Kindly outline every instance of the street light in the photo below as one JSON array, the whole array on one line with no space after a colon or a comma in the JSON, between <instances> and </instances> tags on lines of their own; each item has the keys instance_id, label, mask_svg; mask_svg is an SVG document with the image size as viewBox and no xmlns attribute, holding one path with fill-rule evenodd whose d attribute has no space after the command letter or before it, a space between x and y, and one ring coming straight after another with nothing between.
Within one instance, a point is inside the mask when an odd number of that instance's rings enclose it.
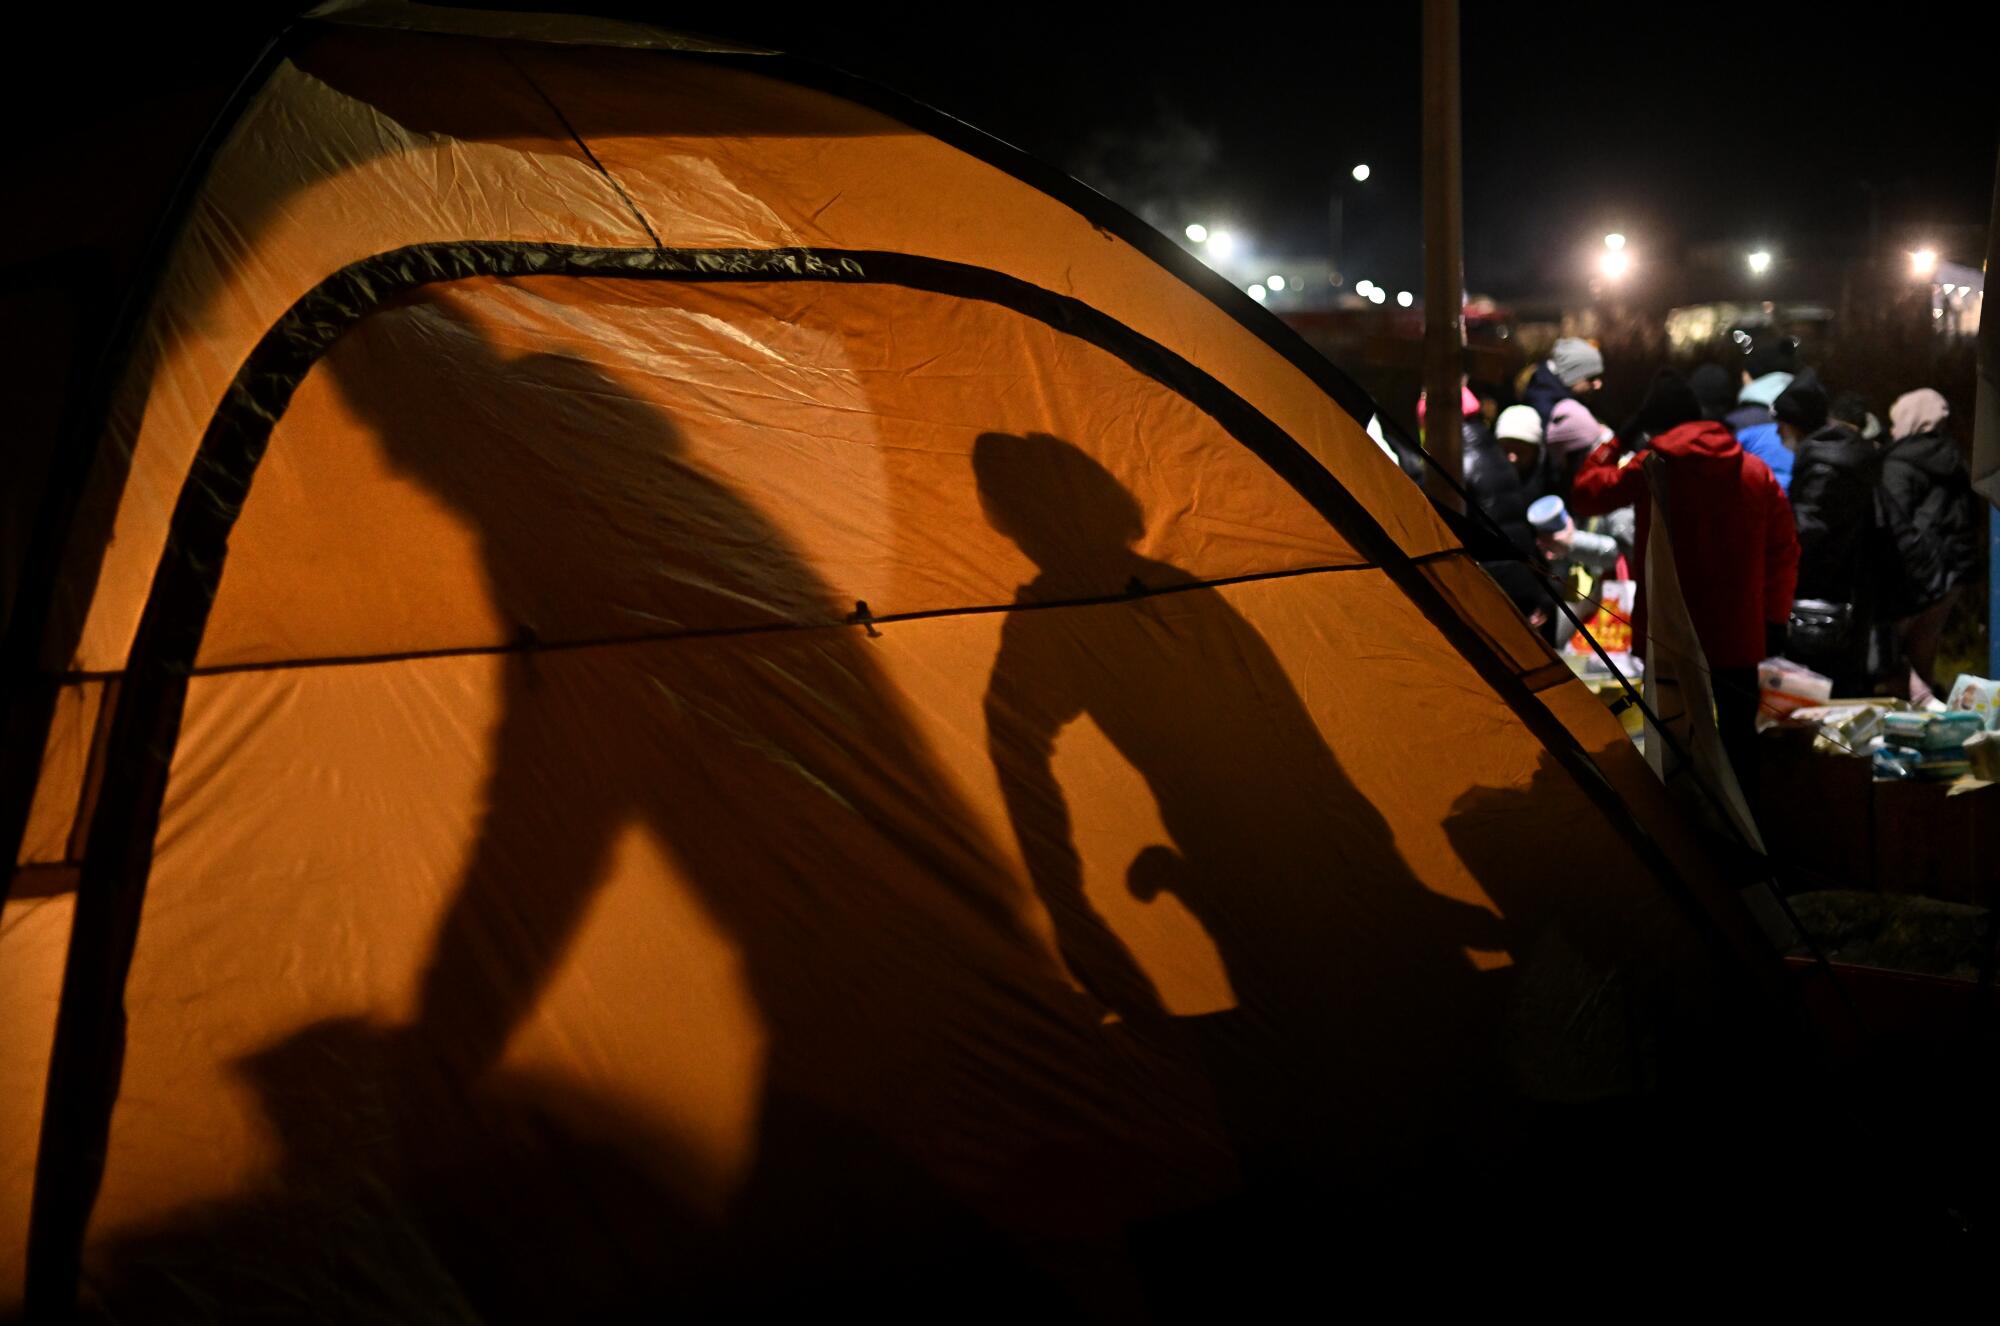
<instances>
[{"instance_id":1,"label":"street light","mask_svg":"<svg viewBox=\"0 0 2000 1326\"><path fill-rule=\"evenodd\" d=\"M1612 282L1619 282L1629 273L1632 263L1631 254L1620 247L1612 247L1600 255L1598 264L1600 272L1604 278Z\"/></svg>"},{"instance_id":2,"label":"street light","mask_svg":"<svg viewBox=\"0 0 2000 1326\"><path fill-rule=\"evenodd\" d=\"M1371 169L1366 163L1356 165L1352 168L1351 175L1356 182L1364 182L1370 177Z\"/></svg>"},{"instance_id":3,"label":"street light","mask_svg":"<svg viewBox=\"0 0 2000 1326\"><path fill-rule=\"evenodd\" d=\"M1412 307L1414 301L1412 292L1406 290L1398 292L1396 299L1399 307L1406 308Z\"/></svg>"},{"instance_id":4,"label":"street light","mask_svg":"<svg viewBox=\"0 0 2000 1326\"><path fill-rule=\"evenodd\" d=\"M1772 262L1772 255L1767 251L1760 250L1751 252L1747 256L1747 263L1750 270L1753 274L1762 275L1768 271Z\"/></svg>"},{"instance_id":5,"label":"street light","mask_svg":"<svg viewBox=\"0 0 2000 1326\"><path fill-rule=\"evenodd\" d=\"M1280 274L1272 274L1267 279L1266 283L1271 291L1284 291L1287 287L1286 278Z\"/></svg>"},{"instance_id":6,"label":"street light","mask_svg":"<svg viewBox=\"0 0 2000 1326\"><path fill-rule=\"evenodd\" d=\"M1267 291L1264 285L1253 283L1248 288L1249 295L1259 303L1263 303L1267 297Z\"/></svg>"},{"instance_id":7,"label":"street light","mask_svg":"<svg viewBox=\"0 0 2000 1326\"><path fill-rule=\"evenodd\" d=\"M1185 229L1185 234L1188 240L1197 244L1205 243L1209 236L1209 231L1205 226L1199 223L1189 224Z\"/></svg>"},{"instance_id":8,"label":"street light","mask_svg":"<svg viewBox=\"0 0 2000 1326\"><path fill-rule=\"evenodd\" d=\"M1356 282L1354 289L1357 294L1365 298L1370 296L1375 287L1371 279L1364 278Z\"/></svg>"},{"instance_id":9,"label":"street light","mask_svg":"<svg viewBox=\"0 0 2000 1326\"><path fill-rule=\"evenodd\" d=\"M1614 232L1604 235L1604 244L1607 249L1614 251L1623 250L1626 245L1626 236L1621 233Z\"/></svg>"},{"instance_id":10,"label":"street light","mask_svg":"<svg viewBox=\"0 0 2000 1326\"><path fill-rule=\"evenodd\" d=\"M1386 298L1386 293L1380 286L1373 286L1368 295L1371 302L1378 305L1384 303Z\"/></svg>"},{"instance_id":11,"label":"street light","mask_svg":"<svg viewBox=\"0 0 2000 1326\"><path fill-rule=\"evenodd\" d=\"M1205 244L1209 252L1215 259L1225 261L1231 257L1235 250L1236 240L1231 232L1221 229L1217 229L1208 232Z\"/></svg>"},{"instance_id":12,"label":"street light","mask_svg":"<svg viewBox=\"0 0 2000 1326\"><path fill-rule=\"evenodd\" d=\"M1940 256L1934 248L1924 247L1910 253L1912 277L1920 279L1927 279L1935 274Z\"/></svg>"}]
</instances>

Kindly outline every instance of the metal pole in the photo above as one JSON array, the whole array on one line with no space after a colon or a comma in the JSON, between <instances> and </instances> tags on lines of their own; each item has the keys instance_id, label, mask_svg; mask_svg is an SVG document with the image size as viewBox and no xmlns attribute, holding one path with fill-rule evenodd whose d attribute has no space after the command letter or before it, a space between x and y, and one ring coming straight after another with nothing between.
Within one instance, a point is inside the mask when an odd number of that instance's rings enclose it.
<instances>
[{"instance_id":1,"label":"metal pole","mask_svg":"<svg viewBox=\"0 0 2000 1326\"><path fill-rule=\"evenodd\" d=\"M1463 297L1458 0L1424 0L1423 96L1425 253L1425 320L1424 378L1427 396L1425 444L1444 472L1455 477L1462 473L1461 446L1462 311ZM1462 512L1458 490L1433 479L1437 499Z\"/></svg>"},{"instance_id":2,"label":"metal pole","mask_svg":"<svg viewBox=\"0 0 2000 1326\"><path fill-rule=\"evenodd\" d=\"M1988 636L1988 677L2000 678L2000 318L1984 307L1984 289L2000 266L2000 163L1997 163L1986 259L1982 281L1982 304L1977 346L1971 475L1976 487L1989 501Z\"/></svg>"}]
</instances>

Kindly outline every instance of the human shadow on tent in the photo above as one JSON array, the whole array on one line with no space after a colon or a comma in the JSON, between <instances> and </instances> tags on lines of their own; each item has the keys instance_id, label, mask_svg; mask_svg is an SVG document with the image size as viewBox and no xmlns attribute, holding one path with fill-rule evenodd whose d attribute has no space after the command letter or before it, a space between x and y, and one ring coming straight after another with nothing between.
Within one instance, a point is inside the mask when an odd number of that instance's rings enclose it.
<instances>
[{"instance_id":1,"label":"human shadow on tent","mask_svg":"<svg viewBox=\"0 0 2000 1326\"><path fill-rule=\"evenodd\" d=\"M1158 1065L1125 1081L1103 1048L1099 1016L1024 922L1033 906L902 706L872 640L769 518L694 462L674 421L603 368L573 357L501 350L456 293L411 298L358 324L322 365L396 470L422 484L476 535L496 614L500 705L480 819L423 970L414 1025L398 1030L321 1023L260 1054L248 1070L287 1151L279 1188L303 1187L298 1166L365 1115L390 1141L350 1156L363 1174L376 1157L455 1277L472 1277L512 1317L530 1281L568 1282L517 1230L535 1229L579 1129L607 1112L582 1084L523 1083L502 1054L543 1002L631 830L655 842L670 869L644 885L684 890L715 933L713 964L737 972L764 1046L740 1119L753 1140L747 1170L682 1197L707 1231L674 1271L743 1302L863 1286L874 1303L920 1297L923 1285L969 1277L1016 1306L1031 1307L1053 1273L1022 1246L1108 1239L1192 1170L1234 1176L1216 1129L1166 1089ZM680 1048L652 1089L671 1102L721 1074L705 1051L715 1010L667 995L668 1005L590 1010ZM657 969L681 949L646 934L597 932L592 954L610 970ZM673 1228L672 1182L701 1167L668 1165L659 1183L609 1187L636 1206L633 1228ZM478 1184L481 1162L521 1172L521 1188ZM591 1182L616 1171L617 1144L589 1151ZM556 1129L546 1148L521 1140L536 1127ZM425 1196L426 1175L443 1171L443 1197ZM589 1019L558 1039L592 1037Z\"/></svg>"},{"instance_id":2,"label":"human shadow on tent","mask_svg":"<svg viewBox=\"0 0 2000 1326\"><path fill-rule=\"evenodd\" d=\"M1140 1037L1193 1037L1202 1047L1239 1150L1254 1177L1273 1182L1356 1177L1405 1165L1483 1085L1476 973L1464 949L1501 949L1508 935L1492 912L1429 891L1409 870L1387 821L1346 773L1272 648L1222 591L1134 550L1146 527L1138 501L1093 458L1055 436L988 434L977 439L973 462L986 518L1038 567L1007 619L985 702L990 750L1017 838L1072 972ZM1171 842L1145 849L1128 867L1126 885L1140 899L1173 893L1216 944L1238 1003L1232 1012L1170 1020L1147 973L1087 899L1066 797L1051 768L1059 733L1086 716L1145 780Z\"/></svg>"}]
</instances>

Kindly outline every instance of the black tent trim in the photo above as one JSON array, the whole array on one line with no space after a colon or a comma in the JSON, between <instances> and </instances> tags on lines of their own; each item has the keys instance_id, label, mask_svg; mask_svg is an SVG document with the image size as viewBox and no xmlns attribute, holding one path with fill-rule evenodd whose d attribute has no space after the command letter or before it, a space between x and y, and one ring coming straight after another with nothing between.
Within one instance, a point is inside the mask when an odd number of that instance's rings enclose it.
<instances>
[{"instance_id":1,"label":"black tent trim","mask_svg":"<svg viewBox=\"0 0 2000 1326\"><path fill-rule=\"evenodd\" d=\"M1195 365L1082 302L996 272L930 258L881 252L621 249L501 242L459 242L408 246L348 265L302 297L266 335L240 368L204 434L173 514L167 542L136 634L107 743L101 792L86 839L43 1113L30 1231L29 1311L59 1311L72 1301L80 1274L82 1245L102 1171L124 1051L123 994L135 947L173 749L177 744L189 680L226 559L229 537L275 426L306 373L343 332L383 304L426 285L478 277L632 278L683 281L823 281L895 285L1000 305L1086 341L1188 399L1285 479L1362 554L1381 568L1528 727L1629 842L1721 958L1723 970L1748 979L1729 938L1573 735L1358 500L1300 445L1234 392Z\"/></svg>"}]
</instances>

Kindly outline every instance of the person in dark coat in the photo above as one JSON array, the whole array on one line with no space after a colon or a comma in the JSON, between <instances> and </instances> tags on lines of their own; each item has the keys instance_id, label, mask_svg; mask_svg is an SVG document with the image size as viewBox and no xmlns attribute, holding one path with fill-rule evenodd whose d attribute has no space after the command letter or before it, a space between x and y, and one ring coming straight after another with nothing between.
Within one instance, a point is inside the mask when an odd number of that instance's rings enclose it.
<instances>
[{"instance_id":1,"label":"person in dark coat","mask_svg":"<svg viewBox=\"0 0 2000 1326\"><path fill-rule=\"evenodd\" d=\"M1892 441L1883 453L1880 486L1884 519L1897 548L1888 606L1896 620L1895 633L1899 657L1895 685L1919 706L1937 699L1936 654L1943 625L1963 585L1976 574L1984 532L1965 463L1956 442L1943 432L1950 408L1940 393L1925 387L1897 398L1890 410Z\"/></svg>"},{"instance_id":2,"label":"person in dark coat","mask_svg":"<svg viewBox=\"0 0 2000 1326\"><path fill-rule=\"evenodd\" d=\"M1735 401L1738 384L1732 379L1728 370L1718 363L1708 362L1698 366L1689 377L1689 385L1696 397L1705 419L1721 421L1729 414Z\"/></svg>"},{"instance_id":3,"label":"person in dark coat","mask_svg":"<svg viewBox=\"0 0 2000 1326\"><path fill-rule=\"evenodd\" d=\"M1850 391L1834 396L1829 407L1829 419L1849 425L1873 449L1879 446L1883 433L1881 422L1869 408L1866 398L1859 393Z\"/></svg>"},{"instance_id":4,"label":"person in dark coat","mask_svg":"<svg viewBox=\"0 0 2000 1326\"><path fill-rule=\"evenodd\" d=\"M1775 423L1771 405L1800 371L1797 338L1783 337L1759 343L1747 352L1739 367L1740 380L1736 389L1737 407L1725 413L1721 419L1741 440L1745 429Z\"/></svg>"},{"instance_id":5,"label":"person in dark coat","mask_svg":"<svg viewBox=\"0 0 2000 1326\"><path fill-rule=\"evenodd\" d=\"M1682 595L1712 678L1719 730L1740 781L1755 786L1755 721L1759 699L1757 665L1781 645L1794 599L1798 549L1791 510L1768 467L1745 452L1724 424L1702 419L1700 404L1685 381L1670 369L1659 372L1640 410L1620 437L1598 447L1581 465L1571 490L1570 509L1578 516L1605 514L1629 504L1638 508L1634 571L1642 586L1634 617L1634 647L1643 653L1647 643L1645 563L1654 503L1640 453L1649 447L1663 457L1668 484L1669 531Z\"/></svg>"},{"instance_id":6,"label":"person in dark coat","mask_svg":"<svg viewBox=\"0 0 2000 1326\"><path fill-rule=\"evenodd\" d=\"M1863 693L1867 685L1867 643L1876 608L1874 591L1875 497L1879 463L1875 450L1849 423L1830 417L1826 394L1810 382L1791 386L1773 404L1784 445L1795 455L1789 493L1800 548L1795 617L1788 656L1834 679L1836 695Z\"/></svg>"},{"instance_id":7,"label":"person in dark coat","mask_svg":"<svg viewBox=\"0 0 2000 1326\"><path fill-rule=\"evenodd\" d=\"M1477 401L1467 389L1463 403L1461 446L1462 481L1472 502L1495 524L1504 541L1476 549L1482 556L1481 565L1529 621L1539 624L1548 618L1549 595L1541 586L1532 564L1540 559L1534 531L1525 515L1530 500L1519 473L1509 455L1482 422ZM1420 428L1427 409L1422 395L1417 405Z\"/></svg>"},{"instance_id":8,"label":"person in dark coat","mask_svg":"<svg viewBox=\"0 0 2000 1326\"><path fill-rule=\"evenodd\" d=\"M1522 392L1522 402L1534 408L1546 429L1556 404L1565 399L1586 399L1603 388L1604 360L1596 346L1579 338L1564 338L1556 342L1550 358L1535 369Z\"/></svg>"}]
</instances>

